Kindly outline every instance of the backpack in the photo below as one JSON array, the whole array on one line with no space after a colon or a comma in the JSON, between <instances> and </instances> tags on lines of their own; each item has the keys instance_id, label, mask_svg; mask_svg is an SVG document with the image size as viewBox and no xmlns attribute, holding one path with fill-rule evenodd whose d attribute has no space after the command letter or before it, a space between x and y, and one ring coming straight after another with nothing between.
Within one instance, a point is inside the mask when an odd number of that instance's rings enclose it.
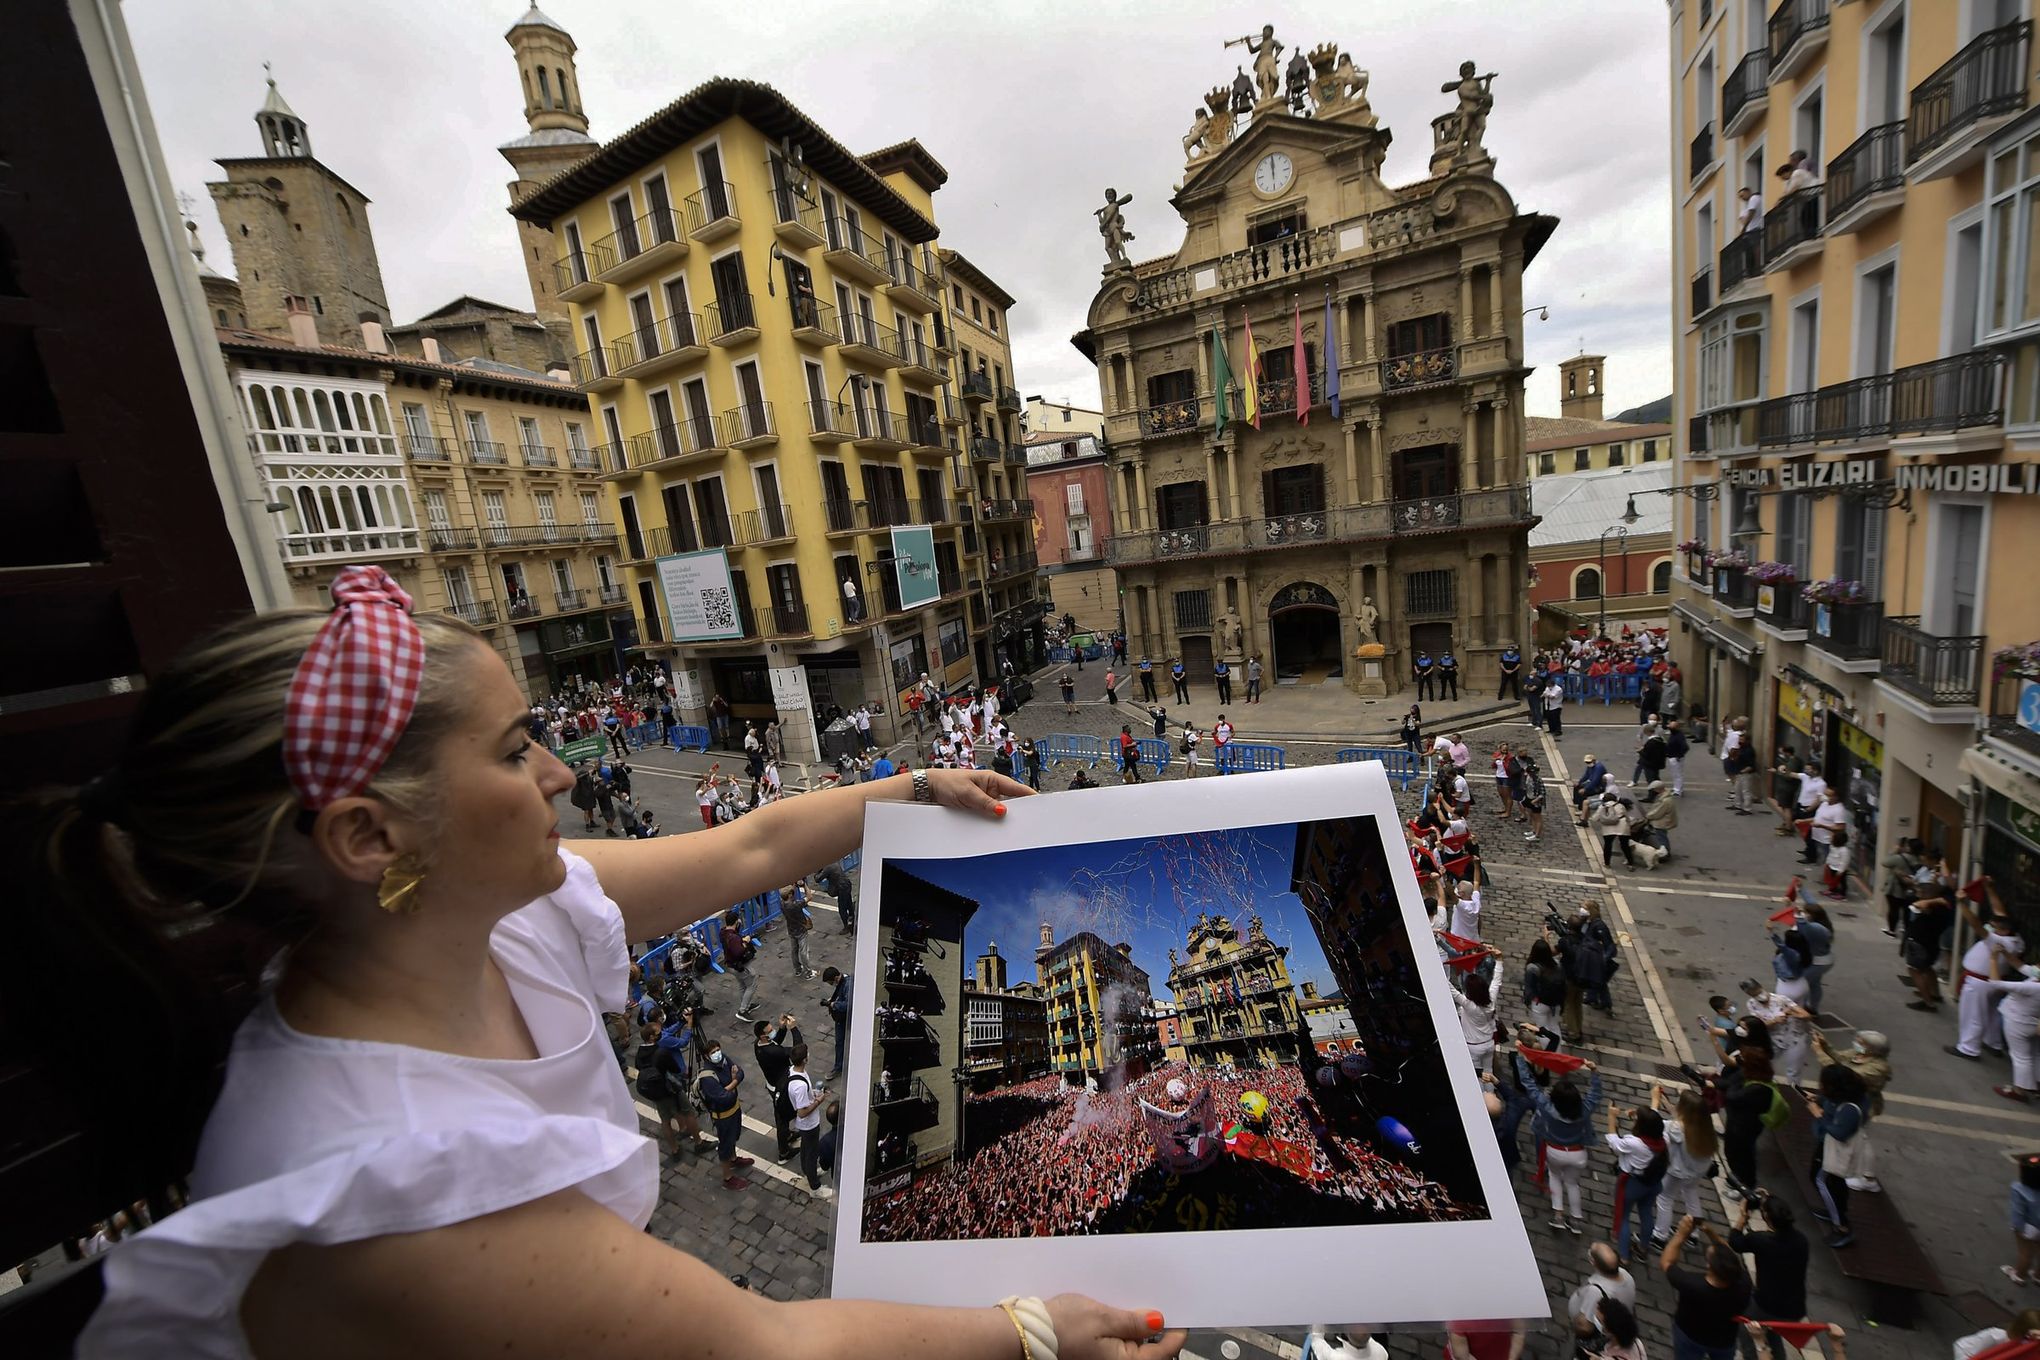
<instances>
[{"instance_id":1,"label":"backpack","mask_svg":"<svg viewBox=\"0 0 2040 1360\"><path fill-rule=\"evenodd\" d=\"M1760 1122L1766 1129L1777 1130L1789 1123L1791 1118L1791 1107L1775 1084L1767 1082L1759 1082L1753 1084L1765 1086L1770 1092L1770 1103L1760 1116Z\"/></svg>"}]
</instances>

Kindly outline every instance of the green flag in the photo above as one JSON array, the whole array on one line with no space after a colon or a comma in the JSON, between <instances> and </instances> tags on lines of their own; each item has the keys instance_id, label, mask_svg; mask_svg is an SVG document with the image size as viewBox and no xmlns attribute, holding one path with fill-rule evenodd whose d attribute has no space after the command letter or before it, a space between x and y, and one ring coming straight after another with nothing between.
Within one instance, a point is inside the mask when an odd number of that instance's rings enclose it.
<instances>
[{"instance_id":1,"label":"green flag","mask_svg":"<svg viewBox=\"0 0 2040 1360\"><path fill-rule=\"evenodd\" d=\"M1231 383L1231 372L1222 336L1222 327L1214 325L1212 339L1212 364L1215 395L1215 434L1223 436L1229 422L1229 407L1228 394Z\"/></svg>"}]
</instances>

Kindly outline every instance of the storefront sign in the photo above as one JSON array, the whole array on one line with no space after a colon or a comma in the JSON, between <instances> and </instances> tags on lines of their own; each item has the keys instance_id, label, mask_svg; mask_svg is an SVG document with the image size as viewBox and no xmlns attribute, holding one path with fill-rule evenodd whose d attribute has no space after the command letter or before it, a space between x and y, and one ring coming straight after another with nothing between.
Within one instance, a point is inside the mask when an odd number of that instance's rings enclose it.
<instances>
[{"instance_id":1,"label":"storefront sign","mask_svg":"<svg viewBox=\"0 0 2040 1360\"><path fill-rule=\"evenodd\" d=\"M1837 739L1842 748L1872 768L1882 771L1884 749L1882 743L1852 724L1837 720Z\"/></svg>"},{"instance_id":2,"label":"storefront sign","mask_svg":"<svg viewBox=\"0 0 2040 1360\"><path fill-rule=\"evenodd\" d=\"M1796 686L1783 681L1778 681L1777 711L1779 718L1808 736L1814 735L1814 706L1808 693Z\"/></svg>"},{"instance_id":3,"label":"storefront sign","mask_svg":"<svg viewBox=\"0 0 2040 1360\"><path fill-rule=\"evenodd\" d=\"M933 530L925 525L892 528L893 565L897 575L898 591L901 608L910 610L934 603L941 593L935 558Z\"/></svg>"},{"instance_id":4,"label":"storefront sign","mask_svg":"<svg viewBox=\"0 0 2040 1360\"><path fill-rule=\"evenodd\" d=\"M1878 458L1835 461L1809 461L1783 464L1777 467L1731 468L1722 473L1721 482L1732 487L1789 490L1809 490L1869 484L1882 478L1882 470Z\"/></svg>"},{"instance_id":5,"label":"storefront sign","mask_svg":"<svg viewBox=\"0 0 2040 1360\"><path fill-rule=\"evenodd\" d=\"M1962 465L1919 464L1899 466L1893 472L1894 483L1897 490L1943 491L1956 493L2040 495L2040 463L1995 463Z\"/></svg>"}]
</instances>

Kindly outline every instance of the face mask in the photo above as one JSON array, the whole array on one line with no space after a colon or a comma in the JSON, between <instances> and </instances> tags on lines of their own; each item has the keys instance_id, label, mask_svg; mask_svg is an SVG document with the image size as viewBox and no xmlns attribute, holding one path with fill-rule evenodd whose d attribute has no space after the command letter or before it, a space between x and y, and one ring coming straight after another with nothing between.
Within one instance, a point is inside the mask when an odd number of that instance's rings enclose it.
<instances>
[{"instance_id":1,"label":"face mask","mask_svg":"<svg viewBox=\"0 0 2040 1360\"><path fill-rule=\"evenodd\" d=\"M724 1056L722 1050L718 1048L710 1051L708 1057L708 1061L712 1064L721 1064Z\"/></svg>"}]
</instances>

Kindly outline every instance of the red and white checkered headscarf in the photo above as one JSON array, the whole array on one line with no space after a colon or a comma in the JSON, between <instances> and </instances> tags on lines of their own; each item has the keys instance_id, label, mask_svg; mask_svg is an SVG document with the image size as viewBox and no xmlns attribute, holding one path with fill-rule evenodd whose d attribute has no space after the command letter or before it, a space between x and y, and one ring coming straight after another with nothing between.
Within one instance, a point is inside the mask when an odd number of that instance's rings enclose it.
<instances>
[{"instance_id":1,"label":"red and white checkered headscarf","mask_svg":"<svg viewBox=\"0 0 2040 1360\"><path fill-rule=\"evenodd\" d=\"M379 566L353 566L341 571L330 588L336 605L297 667L288 692L282 752L288 777L304 809L315 812L339 799L357 794L371 782L399 739L415 709L424 666L426 645L410 613L412 598Z\"/></svg>"}]
</instances>

